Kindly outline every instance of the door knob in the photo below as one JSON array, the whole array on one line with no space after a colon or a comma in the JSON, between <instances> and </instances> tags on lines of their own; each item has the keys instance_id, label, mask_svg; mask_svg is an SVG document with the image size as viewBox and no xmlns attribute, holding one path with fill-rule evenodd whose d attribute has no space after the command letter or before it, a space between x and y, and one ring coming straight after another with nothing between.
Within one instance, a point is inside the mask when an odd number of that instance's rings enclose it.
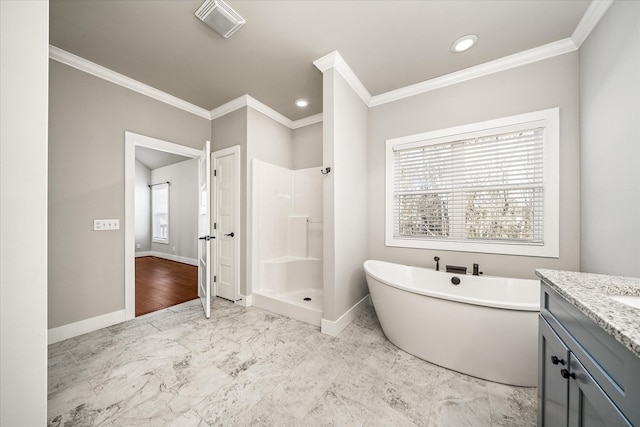
<instances>
[{"instance_id":1,"label":"door knob","mask_svg":"<svg viewBox=\"0 0 640 427\"><path fill-rule=\"evenodd\" d=\"M214 236L205 236L197 238L200 240L204 240L208 241L212 239L216 239L215 238Z\"/></svg>"},{"instance_id":2,"label":"door knob","mask_svg":"<svg viewBox=\"0 0 640 427\"><path fill-rule=\"evenodd\" d=\"M230 237L234 237L234 232L232 232L228 234L223 234L226 236Z\"/></svg>"}]
</instances>

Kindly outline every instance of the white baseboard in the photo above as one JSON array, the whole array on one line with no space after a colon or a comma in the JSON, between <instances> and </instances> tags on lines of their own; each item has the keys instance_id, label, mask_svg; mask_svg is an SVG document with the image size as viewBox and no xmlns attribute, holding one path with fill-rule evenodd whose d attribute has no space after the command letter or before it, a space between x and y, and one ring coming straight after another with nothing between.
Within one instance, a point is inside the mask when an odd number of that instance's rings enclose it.
<instances>
[{"instance_id":1,"label":"white baseboard","mask_svg":"<svg viewBox=\"0 0 640 427\"><path fill-rule=\"evenodd\" d=\"M251 295L243 295L239 295L240 300L235 301L235 304L245 307L248 307L253 305L253 296Z\"/></svg>"},{"instance_id":2,"label":"white baseboard","mask_svg":"<svg viewBox=\"0 0 640 427\"><path fill-rule=\"evenodd\" d=\"M334 337L339 335L353 320L361 311L370 305L370 296L366 295L339 318L335 321L330 321L323 318L321 321L321 332Z\"/></svg>"},{"instance_id":3,"label":"white baseboard","mask_svg":"<svg viewBox=\"0 0 640 427\"><path fill-rule=\"evenodd\" d=\"M195 266L198 266L198 260L194 259L166 253L155 251L147 251L145 252L136 252L135 257L152 256L173 261Z\"/></svg>"},{"instance_id":4,"label":"white baseboard","mask_svg":"<svg viewBox=\"0 0 640 427\"><path fill-rule=\"evenodd\" d=\"M54 328L48 330L48 344L52 344L67 339L100 329L126 321L125 310L117 311L98 316L69 324Z\"/></svg>"}]
</instances>

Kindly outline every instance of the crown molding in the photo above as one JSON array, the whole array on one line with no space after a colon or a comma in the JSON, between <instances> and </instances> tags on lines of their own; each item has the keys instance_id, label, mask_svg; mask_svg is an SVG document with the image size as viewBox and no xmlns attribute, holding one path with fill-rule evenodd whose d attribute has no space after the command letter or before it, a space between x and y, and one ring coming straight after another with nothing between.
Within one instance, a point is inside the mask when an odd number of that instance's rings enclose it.
<instances>
[{"instance_id":1,"label":"crown molding","mask_svg":"<svg viewBox=\"0 0 640 427\"><path fill-rule=\"evenodd\" d=\"M330 53L313 62L314 65L323 73L328 70L333 68L340 73L350 86L363 101L366 105L370 105L372 97L366 88L336 49Z\"/></svg>"},{"instance_id":2,"label":"crown molding","mask_svg":"<svg viewBox=\"0 0 640 427\"><path fill-rule=\"evenodd\" d=\"M247 95L243 95L241 96L218 107L217 107L209 112L209 117L212 121L216 119L232 112L236 110L248 106Z\"/></svg>"},{"instance_id":3,"label":"crown molding","mask_svg":"<svg viewBox=\"0 0 640 427\"><path fill-rule=\"evenodd\" d=\"M316 123L322 121L322 113L314 115L294 121L290 120L285 116L263 103L257 100L249 95L245 94L214 109L209 112L211 120L217 119L238 109L245 107L251 108L267 116L292 130Z\"/></svg>"},{"instance_id":4,"label":"crown molding","mask_svg":"<svg viewBox=\"0 0 640 427\"><path fill-rule=\"evenodd\" d=\"M264 114L291 129L298 128L322 121L322 113L295 121L289 119L280 113L248 95L243 95L214 109L209 111L169 94L92 62L55 46L49 44L49 55L51 59L110 82L126 88L209 120L213 120L243 107L250 107Z\"/></svg>"},{"instance_id":5,"label":"crown molding","mask_svg":"<svg viewBox=\"0 0 640 427\"><path fill-rule=\"evenodd\" d=\"M459 83L521 66L571 52L577 50L576 44L569 38L568 38L525 51L514 54L492 61L438 77L372 97L369 106L371 107L380 105Z\"/></svg>"},{"instance_id":6,"label":"crown molding","mask_svg":"<svg viewBox=\"0 0 640 427\"><path fill-rule=\"evenodd\" d=\"M294 130L300 128L317 123L322 122L323 120L323 113L319 113L314 115L303 118L292 122L292 130Z\"/></svg>"},{"instance_id":7,"label":"crown molding","mask_svg":"<svg viewBox=\"0 0 640 427\"><path fill-rule=\"evenodd\" d=\"M613 0L598 0L600 1L593 0L586 11L573 33L571 38L576 46L579 49L586 39L604 15L613 2Z\"/></svg>"},{"instance_id":8,"label":"crown molding","mask_svg":"<svg viewBox=\"0 0 640 427\"><path fill-rule=\"evenodd\" d=\"M167 104L191 113L206 119L210 119L210 115L209 111L171 95L123 75L78 56L50 44L49 49L49 58L82 71L152 98Z\"/></svg>"},{"instance_id":9,"label":"crown molding","mask_svg":"<svg viewBox=\"0 0 640 427\"><path fill-rule=\"evenodd\" d=\"M247 102L247 106L252 108L255 110L260 112L274 120L291 129L292 129L293 124L292 120L289 119L280 113L263 103L248 95L245 95Z\"/></svg>"}]
</instances>

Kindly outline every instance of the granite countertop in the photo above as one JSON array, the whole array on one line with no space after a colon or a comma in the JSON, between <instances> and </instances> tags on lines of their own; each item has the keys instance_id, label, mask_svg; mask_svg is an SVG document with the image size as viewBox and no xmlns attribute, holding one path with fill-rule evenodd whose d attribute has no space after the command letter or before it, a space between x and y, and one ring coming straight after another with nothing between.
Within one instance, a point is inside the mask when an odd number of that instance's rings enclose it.
<instances>
[{"instance_id":1,"label":"granite countertop","mask_svg":"<svg viewBox=\"0 0 640 427\"><path fill-rule=\"evenodd\" d=\"M640 296L640 279L627 277L542 269L538 269L535 274L541 278L570 303L574 306L637 356L640 357L640 310L606 297L612 295L623 295Z\"/></svg>"}]
</instances>

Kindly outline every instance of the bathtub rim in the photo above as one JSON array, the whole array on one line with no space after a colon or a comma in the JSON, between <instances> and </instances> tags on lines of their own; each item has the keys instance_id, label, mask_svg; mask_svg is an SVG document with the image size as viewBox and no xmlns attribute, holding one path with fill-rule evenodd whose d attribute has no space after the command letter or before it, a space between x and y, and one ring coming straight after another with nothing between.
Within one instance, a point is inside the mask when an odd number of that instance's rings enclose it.
<instances>
[{"instance_id":1,"label":"bathtub rim","mask_svg":"<svg viewBox=\"0 0 640 427\"><path fill-rule=\"evenodd\" d=\"M363 266L366 275L388 286L407 292L413 293L419 295L457 302L465 304L515 311L540 312L540 301L538 300L534 303L503 301L465 297L446 293L427 290L418 289L414 287L403 285L399 283L393 283L373 273L368 266L376 263L399 266L409 268L428 270L434 273L441 273L453 276L465 276L460 274L448 273L441 271L437 272L433 269L383 261L379 260L369 259L364 262ZM487 275L480 279L488 279L493 278L507 280L508 278L497 276L491 276ZM537 283L539 287L539 282L533 279L516 279L519 280L529 280Z\"/></svg>"}]
</instances>

